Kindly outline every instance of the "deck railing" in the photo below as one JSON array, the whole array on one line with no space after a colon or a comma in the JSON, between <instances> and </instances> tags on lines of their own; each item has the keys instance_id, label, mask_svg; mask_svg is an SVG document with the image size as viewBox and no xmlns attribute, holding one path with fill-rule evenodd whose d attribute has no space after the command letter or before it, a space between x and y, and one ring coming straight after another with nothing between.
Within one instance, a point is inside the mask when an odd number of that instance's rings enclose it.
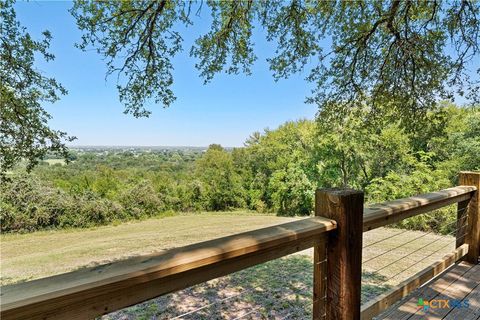
<instances>
[{"instance_id":1,"label":"deck railing","mask_svg":"<svg viewBox=\"0 0 480 320\"><path fill-rule=\"evenodd\" d=\"M121 261L41 279L3 287L1 294L1 319L88 319L162 295L195 285L264 262L315 246L320 247L325 246L328 233L336 228L336 222L322 217L313 217L302 220L242 233L167 251L161 254L137 257Z\"/></svg>"},{"instance_id":2,"label":"deck railing","mask_svg":"<svg viewBox=\"0 0 480 320\"><path fill-rule=\"evenodd\" d=\"M392 224L417 215L421 215L452 204L457 204L457 215L451 223L454 230L452 235L456 237L452 241L448 239L447 245L440 243L443 248L454 246L454 250L413 275L402 281L385 292L361 306L361 319L370 319L387 309L395 303L451 266L460 259L464 259L472 263L476 263L480 254L480 216L479 203L480 173L462 172L459 177L460 186L417 196L374 205L364 210L364 232ZM447 237L438 237L405 254L411 259L414 254L420 254L424 251L429 252L428 247L432 246ZM437 252L434 251L402 267L401 271L396 272L395 275L405 274L407 270L423 262ZM416 238L406 240L395 247L391 251L410 244L416 241L425 241L425 237L433 232L428 232ZM388 261L375 271L395 266L395 264L405 258L401 256L392 262ZM362 262L365 264L378 257L387 258L389 250ZM398 236L394 234L389 238Z\"/></svg>"},{"instance_id":3,"label":"deck railing","mask_svg":"<svg viewBox=\"0 0 480 320\"><path fill-rule=\"evenodd\" d=\"M2 287L0 295L1 301L0 319L81 319L92 318L237 271L312 247L314 251L313 319L368 319L374 316L461 258L476 263L480 252L480 209L479 205L480 173L460 173L460 186L414 197L392 201L365 208L363 192L351 190L325 189L316 191L315 217L234 235L171 250L158 254L138 257L32 281ZM362 237L364 232L400 221L406 218L425 213L458 202L457 228L463 231L457 236L456 251L361 307Z\"/></svg>"}]
</instances>

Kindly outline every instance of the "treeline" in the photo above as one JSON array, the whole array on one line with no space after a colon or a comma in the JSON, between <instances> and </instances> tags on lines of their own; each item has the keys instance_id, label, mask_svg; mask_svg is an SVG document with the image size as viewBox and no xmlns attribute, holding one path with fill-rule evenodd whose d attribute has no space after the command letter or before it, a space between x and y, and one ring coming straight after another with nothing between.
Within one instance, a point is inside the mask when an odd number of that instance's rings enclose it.
<instances>
[{"instance_id":1,"label":"treeline","mask_svg":"<svg viewBox=\"0 0 480 320\"><path fill-rule=\"evenodd\" d=\"M212 145L204 152L101 152L86 152L72 155L73 162L67 165L39 165L32 174L23 174L20 169L10 175L10 179L1 185L1 231L30 231L47 228L82 227L159 215L168 215L181 211L207 211L247 209L284 215L309 215L313 211L314 189L326 187L348 187L365 190L368 203L403 197L445 188L455 183L459 170L480 170L480 110L476 108L460 108L446 103L417 123L407 124L396 121L394 116L377 116L366 107L358 113L345 115L338 121L320 118L316 121L303 120L288 122L276 129L253 133L245 143L245 147L226 150L218 145ZM420 216L401 223L406 227L424 230L433 230L445 233L451 231L454 216L452 210L444 209L426 217Z\"/></svg>"}]
</instances>

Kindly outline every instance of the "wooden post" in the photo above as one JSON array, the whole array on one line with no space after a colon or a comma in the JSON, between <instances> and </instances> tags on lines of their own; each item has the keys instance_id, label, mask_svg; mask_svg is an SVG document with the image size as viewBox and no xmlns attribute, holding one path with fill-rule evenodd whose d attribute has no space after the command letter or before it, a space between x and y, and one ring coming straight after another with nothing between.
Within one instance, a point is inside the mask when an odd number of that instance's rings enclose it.
<instances>
[{"instance_id":1,"label":"wooden post","mask_svg":"<svg viewBox=\"0 0 480 320\"><path fill-rule=\"evenodd\" d=\"M468 252L465 259L468 262L476 264L480 255L480 172L460 172L459 179L459 184L467 186L475 186L477 190L469 201L460 202L458 205L457 224L457 246L458 246L466 242L469 246ZM463 216L468 215L466 219ZM466 221L468 225L464 226Z\"/></svg>"},{"instance_id":2,"label":"wooden post","mask_svg":"<svg viewBox=\"0 0 480 320\"><path fill-rule=\"evenodd\" d=\"M322 189L316 191L315 215L327 217L337 221L337 229L329 233L326 255L326 289L323 281L325 274L320 266L315 265L314 282L314 319L320 319L319 308L315 306L315 298L321 298L322 290L326 290L326 319L345 320L351 320L360 319L361 293L361 279L363 211L364 196L363 192L352 190ZM321 258L321 248L316 248L316 264Z\"/></svg>"}]
</instances>

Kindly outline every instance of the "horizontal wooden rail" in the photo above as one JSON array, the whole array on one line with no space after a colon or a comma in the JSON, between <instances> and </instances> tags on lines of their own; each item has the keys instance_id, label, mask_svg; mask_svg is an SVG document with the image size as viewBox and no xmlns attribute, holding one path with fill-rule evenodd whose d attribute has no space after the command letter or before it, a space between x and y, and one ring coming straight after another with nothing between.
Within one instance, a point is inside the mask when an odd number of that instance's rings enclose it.
<instances>
[{"instance_id":1,"label":"horizontal wooden rail","mask_svg":"<svg viewBox=\"0 0 480 320\"><path fill-rule=\"evenodd\" d=\"M402 199L375 204L364 209L363 224L363 232L367 231L387 225L395 223L407 218L441 208L445 206L463 201L470 200L477 189L473 186L459 186L439 191Z\"/></svg>"},{"instance_id":2,"label":"horizontal wooden rail","mask_svg":"<svg viewBox=\"0 0 480 320\"><path fill-rule=\"evenodd\" d=\"M125 307L133 305L158 296L181 289L261 263L324 243L327 232L336 228L336 221L321 217L314 217L243 233L195 244L154 255L142 256L28 282L1 287L1 309L0 316L1 320L16 319L81 319L92 318Z\"/></svg>"},{"instance_id":3,"label":"horizontal wooden rail","mask_svg":"<svg viewBox=\"0 0 480 320\"><path fill-rule=\"evenodd\" d=\"M375 299L368 302L361 307L361 319L371 319L387 309L396 302L432 279L461 259L471 260L472 263L477 263L480 252L480 223L479 214L480 210L478 190L480 186L480 173L470 172L461 172L459 178L461 186L456 187L403 199L377 204L364 209L364 215L363 226L364 232L383 226L394 223L413 216L435 210L445 206L457 203L457 233L456 250L452 253L397 285Z\"/></svg>"},{"instance_id":4,"label":"horizontal wooden rail","mask_svg":"<svg viewBox=\"0 0 480 320\"><path fill-rule=\"evenodd\" d=\"M444 271L456 262L464 257L468 252L468 245L464 244L440 260L409 278L403 281L398 285L392 288L388 291L363 305L361 309L361 319L371 319L385 310L404 297Z\"/></svg>"}]
</instances>

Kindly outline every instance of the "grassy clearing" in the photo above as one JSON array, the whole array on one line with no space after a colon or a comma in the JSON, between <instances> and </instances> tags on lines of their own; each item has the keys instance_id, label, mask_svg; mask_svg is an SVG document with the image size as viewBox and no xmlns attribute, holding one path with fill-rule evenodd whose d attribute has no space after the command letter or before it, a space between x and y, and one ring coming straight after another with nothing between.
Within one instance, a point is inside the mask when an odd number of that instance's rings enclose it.
<instances>
[{"instance_id":1,"label":"grassy clearing","mask_svg":"<svg viewBox=\"0 0 480 320\"><path fill-rule=\"evenodd\" d=\"M46 159L42 161L49 163L47 164L52 165L58 164L63 165L65 165L66 164L65 159Z\"/></svg>"},{"instance_id":2,"label":"grassy clearing","mask_svg":"<svg viewBox=\"0 0 480 320\"><path fill-rule=\"evenodd\" d=\"M235 233L291 221L297 218L284 218L265 215L261 216L246 212L228 212L183 215L161 219L153 219L91 229L40 232L20 235L9 234L1 236L2 259L1 264L3 284L33 279L124 258L128 256L157 252L168 249ZM128 308L106 315L104 319L171 319L180 316L184 319L297 319L310 318L312 289L312 249L260 265ZM454 246L454 237L396 229L380 228L364 234L364 262L362 296L364 302L419 271L452 250Z\"/></svg>"},{"instance_id":3,"label":"grassy clearing","mask_svg":"<svg viewBox=\"0 0 480 320\"><path fill-rule=\"evenodd\" d=\"M125 309L103 316L104 320L163 319L193 319L197 320L226 319L311 319L313 274L312 249L272 261L217 279ZM398 229L380 228L364 234L364 261L371 260L364 264L362 279L362 303L369 300L416 273L453 250L455 238L414 231L407 231Z\"/></svg>"},{"instance_id":4,"label":"grassy clearing","mask_svg":"<svg viewBox=\"0 0 480 320\"><path fill-rule=\"evenodd\" d=\"M113 261L131 256L151 253L232 234L291 221L296 218L279 217L268 215L255 215L250 212L236 212L227 212L187 214L165 218L156 218L139 221L134 221L113 226L104 226L87 229L41 231L28 234L4 234L0 235L1 245L1 285L35 279L69 271L82 267Z\"/></svg>"}]
</instances>

